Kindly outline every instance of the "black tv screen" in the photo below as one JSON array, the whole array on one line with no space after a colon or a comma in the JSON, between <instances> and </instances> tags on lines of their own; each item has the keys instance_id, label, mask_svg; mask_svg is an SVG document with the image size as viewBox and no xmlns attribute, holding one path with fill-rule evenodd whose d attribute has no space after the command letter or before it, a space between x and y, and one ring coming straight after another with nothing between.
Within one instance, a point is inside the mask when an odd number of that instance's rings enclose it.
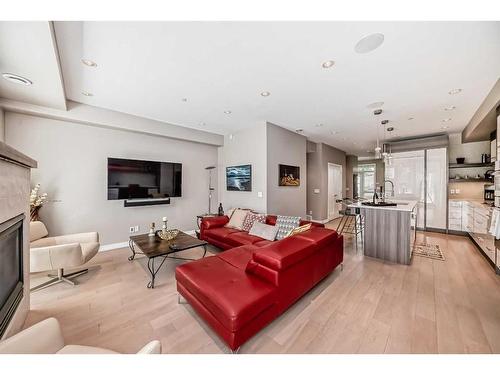
<instances>
[{"instance_id":1,"label":"black tv screen","mask_svg":"<svg viewBox=\"0 0 500 375\"><path fill-rule=\"evenodd\" d=\"M108 200L135 199L180 197L182 194L182 164L178 163L150 161L137 160L113 158L108 158Z\"/></svg>"}]
</instances>

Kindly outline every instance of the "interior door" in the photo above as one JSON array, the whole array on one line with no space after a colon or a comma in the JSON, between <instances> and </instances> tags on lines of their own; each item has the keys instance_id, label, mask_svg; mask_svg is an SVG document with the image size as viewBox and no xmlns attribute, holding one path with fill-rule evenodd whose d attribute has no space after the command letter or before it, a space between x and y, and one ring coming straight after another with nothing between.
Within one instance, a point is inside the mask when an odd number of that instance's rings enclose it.
<instances>
[{"instance_id":1,"label":"interior door","mask_svg":"<svg viewBox=\"0 0 500 375\"><path fill-rule=\"evenodd\" d=\"M330 163L328 165L328 220L332 220L340 216L341 203L337 203L337 200L341 200L343 198L342 187L342 166Z\"/></svg>"}]
</instances>

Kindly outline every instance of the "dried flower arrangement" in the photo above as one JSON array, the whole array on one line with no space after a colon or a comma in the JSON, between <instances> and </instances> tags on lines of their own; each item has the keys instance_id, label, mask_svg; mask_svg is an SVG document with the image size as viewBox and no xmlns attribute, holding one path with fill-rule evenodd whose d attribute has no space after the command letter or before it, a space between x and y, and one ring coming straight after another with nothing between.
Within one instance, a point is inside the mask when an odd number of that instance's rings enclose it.
<instances>
[{"instance_id":1,"label":"dried flower arrangement","mask_svg":"<svg viewBox=\"0 0 500 375\"><path fill-rule=\"evenodd\" d=\"M30 199L30 221L34 221L38 220L38 212L39 210L47 200L47 193L39 194L40 185L39 183L35 185L35 187L31 190Z\"/></svg>"}]
</instances>

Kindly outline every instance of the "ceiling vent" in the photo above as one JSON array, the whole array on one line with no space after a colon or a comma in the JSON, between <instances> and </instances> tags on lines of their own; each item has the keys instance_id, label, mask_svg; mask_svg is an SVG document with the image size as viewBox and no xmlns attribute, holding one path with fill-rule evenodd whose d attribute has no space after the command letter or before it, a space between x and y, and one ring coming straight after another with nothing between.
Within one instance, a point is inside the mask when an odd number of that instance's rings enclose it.
<instances>
[{"instance_id":1,"label":"ceiling vent","mask_svg":"<svg viewBox=\"0 0 500 375\"><path fill-rule=\"evenodd\" d=\"M25 85L32 85L32 81L31 81L28 79L18 75L10 73L2 73L2 77L6 80L13 83Z\"/></svg>"}]
</instances>

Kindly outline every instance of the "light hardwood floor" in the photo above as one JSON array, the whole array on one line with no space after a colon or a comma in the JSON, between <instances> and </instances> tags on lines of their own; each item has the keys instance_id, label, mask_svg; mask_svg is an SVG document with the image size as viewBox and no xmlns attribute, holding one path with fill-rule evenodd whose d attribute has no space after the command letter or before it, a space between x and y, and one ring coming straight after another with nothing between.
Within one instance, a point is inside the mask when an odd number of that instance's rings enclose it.
<instances>
[{"instance_id":1,"label":"light hardwood floor","mask_svg":"<svg viewBox=\"0 0 500 375\"><path fill-rule=\"evenodd\" d=\"M256 335L240 349L244 353L500 353L500 280L467 237L431 233L418 233L418 241L439 244L446 258L445 262L415 256L410 266L390 264L363 256L355 251L352 237L346 238L344 270L337 269L285 313ZM63 284L32 293L32 309L25 325L29 326L47 317L53 316L59 319L67 343L99 346L125 353L133 353L149 340L156 339L162 340L163 353L219 353L227 351L222 342L194 312L190 306L177 304L174 274L175 267L180 261L168 260L159 274L155 290L147 290L148 274L145 259L128 262L129 249L121 249L98 254L91 263L90 273L79 278L80 284L74 288ZM201 256L201 249L189 250L191 256ZM218 249L212 248L210 253L216 253ZM40 277L33 282L41 282Z\"/></svg>"}]
</instances>

